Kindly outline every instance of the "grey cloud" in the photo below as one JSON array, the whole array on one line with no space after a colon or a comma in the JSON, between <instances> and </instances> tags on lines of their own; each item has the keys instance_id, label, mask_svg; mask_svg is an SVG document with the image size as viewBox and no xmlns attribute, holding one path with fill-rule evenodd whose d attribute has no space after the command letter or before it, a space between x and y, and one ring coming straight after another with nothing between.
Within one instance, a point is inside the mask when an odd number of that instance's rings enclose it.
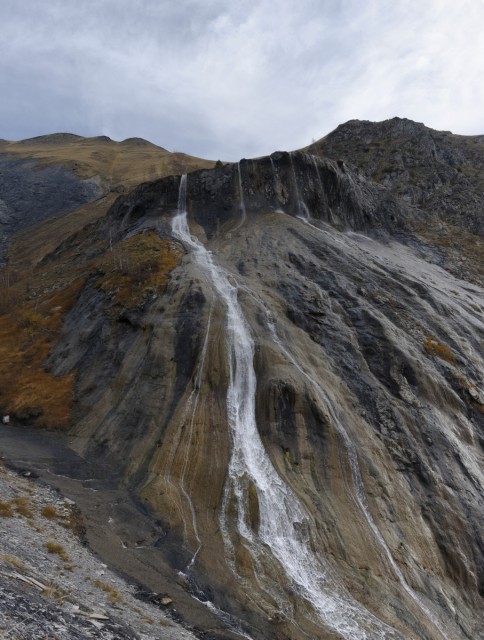
<instances>
[{"instance_id":1,"label":"grey cloud","mask_svg":"<svg viewBox=\"0 0 484 640\"><path fill-rule=\"evenodd\" d=\"M461 133L484 133L482 112L484 44L480 35L484 11L482 0L464 0L457 6L449 0L395 0L370 0L364 4L356 0L264 0L229 3L224 0L66 0L22 1L3 0L0 6L1 39L0 44L0 137L16 138L63 129L86 135L104 133L116 139L139 135L168 148L213 158L235 159L268 153L277 148L298 148L350 118L381 119L398 115L411 117L437 128L453 129Z\"/></svg>"}]
</instances>

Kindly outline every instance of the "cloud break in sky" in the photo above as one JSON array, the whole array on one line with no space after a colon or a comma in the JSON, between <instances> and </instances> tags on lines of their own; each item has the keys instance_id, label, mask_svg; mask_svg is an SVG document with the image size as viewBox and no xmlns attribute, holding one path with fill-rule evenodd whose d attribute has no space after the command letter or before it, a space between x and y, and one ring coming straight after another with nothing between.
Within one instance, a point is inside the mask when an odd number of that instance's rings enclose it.
<instances>
[{"instance_id":1,"label":"cloud break in sky","mask_svg":"<svg viewBox=\"0 0 484 640\"><path fill-rule=\"evenodd\" d=\"M484 0L311 0L95 0L2 0L0 7L0 138L15 139L62 131L88 135L107 135L117 140L137 135L169 149L215 159L233 160L302 147L350 119L382 120L397 115L460 134L484 134Z\"/></svg>"}]
</instances>

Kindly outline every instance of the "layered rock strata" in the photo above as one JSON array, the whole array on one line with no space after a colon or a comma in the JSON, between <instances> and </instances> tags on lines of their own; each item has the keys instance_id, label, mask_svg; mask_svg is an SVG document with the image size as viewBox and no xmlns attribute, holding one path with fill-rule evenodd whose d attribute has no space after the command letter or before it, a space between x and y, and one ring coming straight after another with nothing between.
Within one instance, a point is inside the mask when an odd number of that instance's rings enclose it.
<instances>
[{"instance_id":1,"label":"layered rock strata","mask_svg":"<svg viewBox=\"0 0 484 640\"><path fill-rule=\"evenodd\" d=\"M82 458L116 469L116 486L129 487L140 500L139 508L157 521L157 536L146 540L148 552L151 565L183 581L186 590L216 614L231 637L240 633L252 638L372 638L475 639L483 637L484 549L481 527L483 512L483 288L444 271L441 247L415 232L431 214L344 163L297 151L228 165L141 185L117 201L108 214L84 235L68 238L44 263L46 277L84 250L82 287L63 315L63 326L50 350L48 365L51 376L75 375L74 401L68 427L70 444Z\"/></svg>"}]
</instances>

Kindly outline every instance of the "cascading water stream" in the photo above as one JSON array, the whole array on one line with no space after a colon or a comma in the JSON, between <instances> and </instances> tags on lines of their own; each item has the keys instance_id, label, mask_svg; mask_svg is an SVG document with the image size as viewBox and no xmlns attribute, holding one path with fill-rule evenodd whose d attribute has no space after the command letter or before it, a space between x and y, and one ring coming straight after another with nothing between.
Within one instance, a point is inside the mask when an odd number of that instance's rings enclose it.
<instances>
[{"instance_id":1,"label":"cascading water stream","mask_svg":"<svg viewBox=\"0 0 484 640\"><path fill-rule=\"evenodd\" d=\"M269 321L269 329L275 342L288 359L302 375L314 388L326 407L329 413L338 433L342 437L347 453L355 492L356 502L366 521L377 543L391 567L401 586L417 606L432 624L444 640L450 640L435 617L409 585L403 575L382 535L375 523L369 509L358 460L356 448L348 433L337 416L333 409L333 404L323 388L308 374L304 370L284 346L276 332L273 322Z\"/></svg>"},{"instance_id":2,"label":"cascading water stream","mask_svg":"<svg viewBox=\"0 0 484 640\"><path fill-rule=\"evenodd\" d=\"M195 511L191 497L185 485L186 476L189 463L190 446L193 438L195 422L199 402L201 381L203 376L205 361L208 345L212 314L212 308L210 308L205 337L192 389L186 402L180 422L181 427L178 432L178 437L172 446L173 455L171 463L167 467L165 475L165 482L171 486L174 494L179 496L176 504L183 522L185 544L188 545L189 539L188 531L190 526L197 545L186 570L189 571L194 564L202 546ZM176 458L175 454L181 446L184 447L183 454L183 460L176 487L173 482ZM186 189L187 175L183 175L180 182L178 203L178 207L186 205ZM183 500L188 506L191 522L187 523L183 506Z\"/></svg>"},{"instance_id":3,"label":"cascading water stream","mask_svg":"<svg viewBox=\"0 0 484 640\"><path fill-rule=\"evenodd\" d=\"M254 345L249 327L238 301L238 287L230 282L230 274L215 264L211 255L198 240L190 235L184 198L186 193L186 177L181 179L178 212L172 222L173 233L181 241L192 249L194 258L225 306L227 315L226 334L229 369L229 384L227 394L227 410L232 442L232 449L225 491L225 502L236 501L238 532L245 540L253 556L262 555L268 560L268 554L272 554L275 568L282 569L300 595L310 603L324 624L348 640L390 639L401 640L405 636L380 620L358 603L334 577L328 565L311 550L308 538L297 533L305 529L312 520L295 494L276 472L260 439L255 416L256 375L253 367ZM250 485L256 490L259 508L259 525L257 533L249 524L250 519L247 507ZM222 510L225 521L221 523L226 545L231 547L230 528L227 521L227 504ZM263 576L259 576L261 581L268 580Z\"/></svg>"},{"instance_id":4,"label":"cascading water stream","mask_svg":"<svg viewBox=\"0 0 484 640\"><path fill-rule=\"evenodd\" d=\"M298 363L294 356L286 348L277 334L272 314L263 302L249 288L243 288L263 310L266 316L269 330L273 340L278 346L281 351L299 372L313 387L330 414L337 431L341 437L347 452L355 494L354 498L357 506L363 515L373 535L375 540L388 562L401 586L415 604L431 623L444 640L450 640L434 615L410 586L402 573L381 533L373 519L369 509L358 460L356 448L347 431L333 410L334 403L316 380L309 375ZM342 244L334 235L314 225L307 219L302 218L302 222L327 238ZM316 170L318 169L314 156L312 156ZM352 245L360 250L356 245Z\"/></svg>"},{"instance_id":5,"label":"cascading water stream","mask_svg":"<svg viewBox=\"0 0 484 640\"><path fill-rule=\"evenodd\" d=\"M293 157L292 153L289 153L290 161L293 177L297 202L298 212L296 216L307 221L310 217L310 213L307 206L302 199L300 193L294 164Z\"/></svg>"},{"instance_id":6,"label":"cascading water stream","mask_svg":"<svg viewBox=\"0 0 484 640\"><path fill-rule=\"evenodd\" d=\"M276 200L281 198L283 191L281 181L276 168L273 158L270 155L269 157L271 165L273 180L273 186L276 197ZM280 213L285 213L282 209L279 208L275 210Z\"/></svg>"},{"instance_id":7,"label":"cascading water stream","mask_svg":"<svg viewBox=\"0 0 484 640\"><path fill-rule=\"evenodd\" d=\"M245 223L247 215L244 196L241 171L240 160L237 164L237 168L239 188L239 203L242 218L237 228L241 226Z\"/></svg>"},{"instance_id":8,"label":"cascading water stream","mask_svg":"<svg viewBox=\"0 0 484 640\"><path fill-rule=\"evenodd\" d=\"M311 385L328 411L337 431L341 437L345 447L350 467L352 480L355 491L354 498L357 506L363 515L382 554L387 560L401 586L410 598L435 628L443 640L449 640L449 638L434 615L410 586L402 573L381 533L373 519L369 509L362 477L358 461L357 450L347 431L333 409L334 403L318 382L305 371L295 358L285 346L277 333L272 314L265 304L248 288L243 288L262 309L266 315L268 328L274 342L287 359ZM301 219L304 223L316 231L330 237L334 241L334 237L326 231L314 225L308 219Z\"/></svg>"}]
</instances>

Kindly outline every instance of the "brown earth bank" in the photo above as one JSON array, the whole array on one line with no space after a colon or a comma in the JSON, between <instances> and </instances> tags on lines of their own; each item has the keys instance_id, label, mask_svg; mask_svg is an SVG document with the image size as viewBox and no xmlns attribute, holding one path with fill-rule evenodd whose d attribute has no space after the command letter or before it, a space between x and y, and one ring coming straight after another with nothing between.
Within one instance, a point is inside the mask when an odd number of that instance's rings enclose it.
<instances>
[{"instance_id":1,"label":"brown earth bank","mask_svg":"<svg viewBox=\"0 0 484 640\"><path fill-rule=\"evenodd\" d=\"M225 638L236 632L252 638L368 638L483 639L484 543L482 536L484 424L482 242L482 166L475 141L397 119L383 123L350 122L303 152L284 153L165 178L136 187L102 211L83 220L68 213L25 229L9 244L10 265L18 264L14 274L4 269L0 408L18 427L4 429L1 442L11 460L33 469L74 498L84 515L92 546L112 565L155 590L173 591L183 619ZM34 457L49 442L63 442L41 462ZM65 436L30 430L32 426L64 430ZM31 243L35 259L23 262ZM96 487L98 503L84 491ZM398 169L385 172L389 157ZM116 533L105 534L110 517Z\"/></svg>"}]
</instances>

